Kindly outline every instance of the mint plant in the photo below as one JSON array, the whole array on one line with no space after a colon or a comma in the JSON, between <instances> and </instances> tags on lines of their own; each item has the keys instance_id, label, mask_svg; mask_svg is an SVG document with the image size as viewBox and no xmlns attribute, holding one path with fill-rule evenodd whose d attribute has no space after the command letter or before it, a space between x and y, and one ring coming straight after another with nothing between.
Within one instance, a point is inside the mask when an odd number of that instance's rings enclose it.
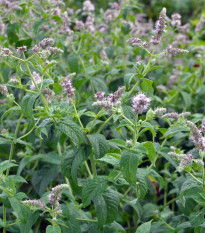
<instances>
[{"instance_id":1,"label":"mint plant","mask_svg":"<svg viewBox=\"0 0 205 233\"><path fill-rule=\"evenodd\" d=\"M205 22L203 13L191 24L183 22L183 17L179 13L167 14L167 9L160 4L159 18L155 23L144 14L142 5L131 0L115 2L108 2L107 8L99 9L99 4L86 0L80 6L78 1L72 7L67 1L2 1L0 22L1 42L0 52L1 82L0 87L1 119L0 148L1 156L0 167L1 213L0 226L3 233L10 232L33 233L101 232L105 233L118 232L138 233L161 232L204 232L204 192L205 188L204 159L205 144L203 135L205 130L203 90L203 72L204 48L201 41Z\"/></svg>"}]
</instances>

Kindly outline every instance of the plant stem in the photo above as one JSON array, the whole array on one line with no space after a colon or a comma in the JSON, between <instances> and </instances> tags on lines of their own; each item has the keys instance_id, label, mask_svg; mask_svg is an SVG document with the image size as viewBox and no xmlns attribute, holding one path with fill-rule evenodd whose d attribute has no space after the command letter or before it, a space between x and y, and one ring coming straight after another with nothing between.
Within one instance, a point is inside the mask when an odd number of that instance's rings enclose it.
<instances>
[{"instance_id":1,"label":"plant stem","mask_svg":"<svg viewBox=\"0 0 205 233\"><path fill-rule=\"evenodd\" d=\"M201 181L190 172L188 172L193 178L201 184L203 185L203 182Z\"/></svg>"},{"instance_id":2,"label":"plant stem","mask_svg":"<svg viewBox=\"0 0 205 233\"><path fill-rule=\"evenodd\" d=\"M123 115L125 114L121 114L121 116L125 119L133 126L134 126L133 122L132 122L125 116Z\"/></svg>"},{"instance_id":3,"label":"plant stem","mask_svg":"<svg viewBox=\"0 0 205 233\"><path fill-rule=\"evenodd\" d=\"M97 175L96 166L95 156L94 153L91 153L90 156L91 165L94 177L98 176Z\"/></svg>"},{"instance_id":4,"label":"plant stem","mask_svg":"<svg viewBox=\"0 0 205 233\"><path fill-rule=\"evenodd\" d=\"M23 117L23 115L22 113L18 121L15 131L12 144L11 143L11 147L9 157L9 164L11 161L13 156L14 148L16 141L16 139L18 132L21 121ZM9 167L6 171L6 176L8 177L10 169Z\"/></svg>"},{"instance_id":5,"label":"plant stem","mask_svg":"<svg viewBox=\"0 0 205 233\"><path fill-rule=\"evenodd\" d=\"M93 122L90 129L90 134L92 130L96 121L98 118L101 112L103 112L104 108L102 108L97 114L94 120L93 121Z\"/></svg>"},{"instance_id":6,"label":"plant stem","mask_svg":"<svg viewBox=\"0 0 205 233\"><path fill-rule=\"evenodd\" d=\"M98 130L97 133L100 133L101 131L104 127L113 117L117 111L117 110L112 113L112 114L103 124Z\"/></svg>"},{"instance_id":7,"label":"plant stem","mask_svg":"<svg viewBox=\"0 0 205 233\"><path fill-rule=\"evenodd\" d=\"M122 175L121 170L118 175L116 177L115 176L113 180L116 180Z\"/></svg>"},{"instance_id":8,"label":"plant stem","mask_svg":"<svg viewBox=\"0 0 205 233\"><path fill-rule=\"evenodd\" d=\"M91 179L93 179L93 177L89 167L87 161L84 161L86 168Z\"/></svg>"},{"instance_id":9,"label":"plant stem","mask_svg":"<svg viewBox=\"0 0 205 233\"><path fill-rule=\"evenodd\" d=\"M4 204L3 205L3 222L6 223L6 208ZM6 227L3 228L3 233L6 233Z\"/></svg>"},{"instance_id":10,"label":"plant stem","mask_svg":"<svg viewBox=\"0 0 205 233\"><path fill-rule=\"evenodd\" d=\"M174 228L163 219L159 216L157 217L169 228L175 232L176 231L175 228Z\"/></svg>"},{"instance_id":11,"label":"plant stem","mask_svg":"<svg viewBox=\"0 0 205 233\"><path fill-rule=\"evenodd\" d=\"M129 187L121 198L125 198L131 189L131 187Z\"/></svg>"},{"instance_id":12,"label":"plant stem","mask_svg":"<svg viewBox=\"0 0 205 233\"><path fill-rule=\"evenodd\" d=\"M16 139L18 132L21 120L22 120L23 115L22 113L18 121L15 131L12 144L11 145L9 157L9 164L12 160L14 150L14 146L15 146ZM4 204L3 205L3 222L6 223L6 208ZM10 169L9 167L6 171L6 177L8 177ZM6 228L3 228L3 233L6 233Z\"/></svg>"},{"instance_id":13,"label":"plant stem","mask_svg":"<svg viewBox=\"0 0 205 233\"><path fill-rule=\"evenodd\" d=\"M84 127L78 114L75 104L73 103L74 110L76 115L77 115L77 118L83 130L84 128Z\"/></svg>"},{"instance_id":14,"label":"plant stem","mask_svg":"<svg viewBox=\"0 0 205 233\"><path fill-rule=\"evenodd\" d=\"M38 124L39 120L40 122L41 117L40 117L30 131L24 135L18 138L17 140L19 140L27 136L35 129Z\"/></svg>"},{"instance_id":15,"label":"plant stem","mask_svg":"<svg viewBox=\"0 0 205 233\"><path fill-rule=\"evenodd\" d=\"M91 222L99 222L96 220L87 219L75 218L80 221Z\"/></svg>"}]
</instances>

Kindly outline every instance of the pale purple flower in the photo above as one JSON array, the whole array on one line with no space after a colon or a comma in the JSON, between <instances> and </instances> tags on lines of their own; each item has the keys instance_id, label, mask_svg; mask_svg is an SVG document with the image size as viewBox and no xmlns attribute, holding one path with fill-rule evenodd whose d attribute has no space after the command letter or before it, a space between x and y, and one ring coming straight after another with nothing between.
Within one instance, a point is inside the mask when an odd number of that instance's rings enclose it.
<instances>
[{"instance_id":1,"label":"pale purple flower","mask_svg":"<svg viewBox=\"0 0 205 233\"><path fill-rule=\"evenodd\" d=\"M44 38L40 43L39 41L39 45L42 49L46 49L52 47L54 44L54 39L52 38Z\"/></svg>"},{"instance_id":2,"label":"pale purple flower","mask_svg":"<svg viewBox=\"0 0 205 233\"><path fill-rule=\"evenodd\" d=\"M181 15L177 13L173 14L172 13L171 19L172 17L171 24L172 26L177 27L181 26Z\"/></svg>"},{"instance_id":3,"label":"pale purple flower","mask_svg":"<svg viewBox=\"0 0 205 233\"><path fill-rule=\"evenodd\" d=\"M45 207L45 203L40 200L26 200L21 202L23 203L23 204L35 207L42 208L40 209L45 210L46 206Z\"/></svg>"},{"instance_id":4,"label":"pale purple flower","mask_svg":"<svg viewBox=\"0 0 205 233\"><path fill-rule=\"evenodd\" d=\"M171 56L183 55L189 53L189 51L187 50L177 48L173 48L170 44L165 51L163 51L164 54L173 55Z\"/></svg>"},{"instance_id":5,"label":"pale purple flower","mask_svg":"<svg viewBox=\"0 0 205 233\"><path fill-rule=\"evenodd\" d=\"M48 194L48 197L47 195L49 202L53 205L54 205L59 201L61 197L61 193L64 188L68 188L68 185L66 184L60 184L62 185L58 185L53 188L52 189L50 194Z\"/></svg>"},{"instance_id":6,"label":"pale purple flower","mask_svg":"<svg viewBox=\"0 0 205 233\"><path fill-rule=\"evenodd\" d=\"M201 151L205 151L205 145L204 138L203 138L201 133L200 131L194 123L190 121L187 121L187 124L190 129L191 133L191 136L195 146L195 148Z\"/></svg>"},{"instance_id":7,"label":"pale purple flower","mask_svg":"<svg viewBox=\"0 0 205 233\"><path fill-rule=\"evenodd\" d=\"M171 112L173 113L167 113L162 116L162 118L166 118L175 119L175 120L179 119L180 116L181 115L175 112Z\"/></svg>"},{"instance_id":8,"label":"pale purple flower","mask_svg":"<svg viewBox=\"0 0 205 233\"><path fill-rule=\"evenodd\" d=\"M68 77L64 77L61 82L61 84L63 88L63 94L67 94L68 98L74 97L75 95L74 91L76 90L73 88L73 84L72 84L71 80L68 79Z\"/></svg>"},{"instance_id":9,"label":"pale purple flower","mask_svg":"<svg viewBox=\"0 0 205 233\"><path fill-rule=\"evenodd\" d=\"M105 96L105 92L97 92L94 96L96 97L98 101L99 101L103 100Z\"/></svg>"},{"instance_id":10,"label":"pale purple flower","mask_svg":"<svg viewBox=\"0 0 205 233\"><path fill-rule=\"evenodd\" d=\"M162 36L165 31L166 21L166 8L163 8L161 12L160 11L159 19L156 24L155 34L156 35L152 36L151 43L155 45L158 45L161 41Z\"/></svg>"},{"instance_id":11,"label":"pale purple flower","mask_svg":"<svg viewBox=\"0 0 205 233\"><path fill-rule=\"evenodd\" d=\"M38 53L39 52L39 48L36 44L32 49L33 52Z\"/></svg>"},{"instance_id":12,"label":"pale purple flower","mask_svg":"<svg viewBox=\"0 0 205 233\"><path fill-rule=\"evenodd\" d=\"M80 31L82 31L83 30L85 26L83 22L84 21L79 20L77 21L76 22L76 29Z\"/></svg>"},{"instance_id":13,"label":"pale purple flower","mask_svg":"<svg viewBox=\"0 0 205 233\"><path fill-rule=\"evenodd\" d=\"M167 109L165 108L156 108L154 111L155 116L159 116L160 117L164 114L166 113Z\"/></svg>"},{"instance_id":14,"label":"pale purple flower","mask_svg":"<svg viewBox=\"0 0 205 233\"><path fill-rule=\"evenodd\" d=\"M83 11L87 12L91 12L95 10L95 8L93 4L92 4L90 0L87 0L83 2Z\"/></svg>"},{"instance_id":15,"label":"pale purple flower","mask_svg":"<svg viewBox=\"0 0 205 233\"><path fill-rule=\"evenodd\" d=\"M205 132L205 119L204 117L202 122L200 131L203 132Z\"/></svg>"},{"instance_id":16,"label":"pale purple flower","mask_svg":"<svg viewBox=\"0 0 205 233\"><path fill-rule=\"evenodd\" d=\"M196 32L200 32L203 28L205 21L205 19L202 15L198 22L195 29Z\"/></svg>"},{"instance_id":17,"label":"pale purple flower","mask_svg":"<svg viewBox=\"0 0 205 233\"><path fill-rule=\"evenodd\" d=\"M35 81L35 82L37 85L41 83L41 77L38 73L34 72L33 73L33 77ZM33 91L34 89L35 91L36 87L33 81L32 82L32 83L30 87Z\"/></svg>"},{"instance_id":18,"label":"pale purple flower","mask_svg":"<svg viewBox=\"0 0 205 233\"><path fill-rule=\"evenodd\" d=\"M142 113L147 111L150 105L151 99L147 97L146 96L145 94L141 93L138 94L132 98L132 105L133 111L137 114L142 114Z\"/></svg>"},{"instance_id":19,"label":"pale purple flower","mask_svg":"<svg viewBox=\"0 0 205 233\"><path fill-rule=\"evenodd\" d=\"M141 47L147 47L150 45L148 43L143 41L139 38L135 37L128 39L128 41L132 46Z\"/></svg>"},{"instance_id":20,"label":"pale purple flower","mask_svg":"<svg viewBox=\"0 0 205 233\"><path fill-rule=\"evenodd\" d=\"M5 96L7 96L8 92L8 91L7 87L1 84L0 85L0 93Z\"/></svg>"},{"instance_id":21,"label":"pale purple flower","mask_svg":"<svg viewBox=\"0 0 205 233\"><path fill-rule=\"evenodd\" d=\"M18 47L16 51L19 53L21 53L25 51L27 51L27 46L20 46L22 47Z\"/></svg>"}]
</instances>

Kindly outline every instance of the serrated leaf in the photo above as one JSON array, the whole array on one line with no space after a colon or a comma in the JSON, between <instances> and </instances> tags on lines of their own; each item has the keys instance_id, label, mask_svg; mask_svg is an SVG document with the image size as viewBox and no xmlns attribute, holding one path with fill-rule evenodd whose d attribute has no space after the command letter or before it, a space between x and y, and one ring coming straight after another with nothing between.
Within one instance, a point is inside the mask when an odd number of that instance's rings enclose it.
<instances>
[{"instance_id":1,"label":"serrated leaf","mask_svg":"<svg viewBox=\"0 0 205 233\"><path fill-rule=\"evenodd\" d=\"M120 164L120 168L125 179L126 180L131 183L135 183L136 181L136 175L138 164L138 157L136 153L128 151L124 151L122 154Z\"/></svg>"},{"instance_id":2,"label":"serrated leaf","mask_svg":"<svg viewBox=\"0 0 205 233\"><path fill-rule=\"evenodd\" d=\"M48 227L47 225L46 232L47 233L61 233L61 230L59 226L55 226L49 225Z\"/></svg>"},{"instance_id":3,"label":"serrated leaf","mask_svg":"<svg viewBox=\"0 0 205 233\"><path fill-rule=\"evenodd\" d=\"M172 137L178 133L181 132L185 131L189 131L189 129L183 126L178 126L170 128L167 130L167 132L162 136L165 137Z\"/></svg>"},{"instance_id":4,"label":"serrated leaf","mask_svg":"<svg viewBox=\"0 0 205 233\"><path fill-rule=\"evenodd\" d=\"M6 111L4 113L1 118L1 122L3 126L3 120L10 112L15 111L19 111L22 109L18 106L13 106L15 107L10 108Z\"/></svg>"},{"instance_id":5,"label":"serrated leaf","mask_svg":"<svg viewBox=\"0 0 205 233\"><path fill-rule=\"evenodd\" d=\"M90 135L87 135L88 138L95 151L95 156L97 159L101 158L107 153L109 149L109 145L105 137L103 136L105 135L99 134L94 134Z\"/></svg>"},{"instance_id":6,"label":"serrated leaf","mask_svg":"<svg viewBox=\"0 0 205 233\"><path fill-rule=\"evenodd\" d=\"M72 179L77 183L77 170L79 167L83 162L83 161L87 160L87 159L91 152L91 147L87 145L82 145L78 148L75 148L73 152L73 155L71 155L74 159L73 158L71 170Z\"/></svg>"},{"instance_id":7,"label":"serrated leaf","mask_svg":"<svg viewBox=\"0 0 205 233\"><path fill-rule=\"evenodd\" d=\"M147 96L152 96L152 95L154 91L153 87L152 89L152 83L154 82L148 79L143 79L143 81L141 85L142 90L145 94L146 93Z\"/></svg>"},{"instance_id":8,"label":"serrated leaf","mask_svg":"<svg viewBox=\"0 0 205 233\"><path fill-rule=\"evenodd\" d=\"M29 93L27 94L23 97L21 105L22 113L23 113L25 117L32 118L33 118L33 106L36 100L39 95L39 93L35 94L31 93Z\"/></svg>"},{"instance_id":9,"label":"serrated leaf","mask_svg":"<svg viewBox=\"0 0 205 233\"><path fill-rule=\"evenodd\" d=\"M151 221L144 223L140 225L137 229L136 233L150 233L151 227Z\"/></svg>"},{"instance_id":10,"label":"serrated leaf","mask_svg":"<svg viewBox=\"0 0 205 233\"><path fill-rule=\"evenodd\" d=\"M82 194L82 198L83 206L86 207L89 205L90 205L91 201L92 200L94 196L102 194L106 189L107 187L107 178L98 176L93 178L94 179L88 180L83 184Z\"/></svg>"},{"instance_id":11,"label":"serrated leaf","mask_svg":"<svg viewBox=\"0 0 205 233\"><path fill-rule=\"evenodd\" d=\"M148 153L147 155L152 164L156 163L155 162L156 155L156 151L154 146L152 142L146 142L142 144L144 145L143 146L147 149Z\"/></svg>"},{"instance_id":12,"label":"serrated leaf","mask_svg":"<svg viewBox=\"0 0 205 233\"><path fill-rule=\"evenodd\" d=\"M11 163L7 160L0 163L0 173L1 173L8 169L9 168L16 166L19 166L17 164Z\"/></svg>"},{"instance_id":13,"label":"serrated leaf","mask_svg":"<svg viewBox=\"0 0 205 233\"><path fill-rule=\"evenodd\" d=\"M80 226L79 222L74 218L76 217L70 216L69 215L69 219L65 221L66 227L63 227L62 225L63 232L65 233L69 233L67 232L72 233L80 233L82 232Z\"/></svg>"},{"instance_id":14,"label":"serrated leaf","mask_svg":"<svg viewBox=\"0 0 205 233\"><path fill-rule=\"evenodd\" d=\"M103 91L107 92L108 91L106 83L104 82L105 81L99 78L92 78L91 81L97 93L99 91Z\"/></svg>"},{"instance_id":15,"label":"serrated leaf","mask_svg":"<svg viewBox=\"0 0 205 233\"><path fill-rule=\"evenodd\" d=\"M79 126L77 124L70 120L61 120L61 122L59 124L59 129L62 133L67 134L65 135L69 137L68 138L72 141L75 146L76 146L83 142L84 138L84 136L83 132Z\"/></svg>"},{"instance_id":16,"label":"serrated leaf","mask_svg":"<svg viewBox=\"0 0 205 233\"><path fill-rule=\"evenodd\" d=\"M117 195L116 192L110 189L108 189L105 194L95 196L93 199L94 205L95 205L96 213L98 220L98 222L99 226L100 226L111 223L117 218L118 214L118 208L119 200Z\"/></svg>"}]
</instances>

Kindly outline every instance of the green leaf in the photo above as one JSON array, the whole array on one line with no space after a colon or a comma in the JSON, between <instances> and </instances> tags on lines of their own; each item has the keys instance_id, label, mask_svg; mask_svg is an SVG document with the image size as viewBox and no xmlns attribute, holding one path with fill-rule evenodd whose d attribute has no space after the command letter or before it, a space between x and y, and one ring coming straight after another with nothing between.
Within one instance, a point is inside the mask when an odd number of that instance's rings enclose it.
<instances>
[{"instance_id":1,"label":"green leaf","mask_svg":"<svg viewBox=\"0 0 205 233\"><path fill-rule=\"evenodd\" d=\"M79 167L83 162L83 161L87 160L88 157L91 152L91 147L85 144L83 145L82 145L78 148L74 149L73 154L71 156L74 158L72 162L71 174L74 181L77 183L77 170Z\"/></svg>"},{"instance_id":2,"label":"green leaf","mask_svg":"<svg viewBox=\"0 0 205 233\"><path fill-rule=\"evenodd\" d=\"M49 164L49 165L42 166L40 170L35 170L34 174L33 172L32 182L31 182L35 190L39 195L40 197L45 191L47 186L54 180L57 175L59 171L60 170L58 166Z\"/></svg>"},{"instance_id":3,"label":"green leaf","mask_svg":"<svg viewBox=\"0 0 205 233\"><path fill-rule=\"evenodd\" d=\"M13 209L17 216L17 219L21 220L19 221L21 222L17 222L18 227L19 225L20 231L22 233L26 233L30 232L31 228L35 222L36 222L38 218L40 213L37 212L33 213L32 214L28 207L21 204L20 199L19 201L16 197L12 197L10 198L9 199L10 203Z\"/></svg>"},{"instance_id":4,"label":"green leaf","mask_svg":"<svg viewBox=\"0 0 205 233\"><path fill-rule=\"evenodd\" d=\"M156 151L154 146L152 142L146 142L142 144L144 145L143 146L147 149L148 153L148 157L152 164L156 163L155 162L156 155Z\"/></svg>"},{"instance_id":5,"label":"green leaf","mask_svg":"<svg viewBox=\"0 0 205 233\"><path fill-rule=\"evenodd\" d=\"M13 23L15 24L8 24L7 27L7 33L8 39L10 44L12 44L18 41L19 39L19 37L17 35L19 27L17 23Z\"/></svg>"},{"instance_id":6,"label":"green leaf","mask_svg":"<svg viewBox=\"0 0 205 233\"><path fill-rule=\"evenodd\" d=\"M33 106L36 100L39 95L39 93L35 94L31 93L26 94L24 97L23 97L21 105L22 110L22 114L23 113L25 117L32 118L33 118Z\"/></svg>"},{"instance_id":7,"label":"green leaf","mask_svg":"<svg viewBox=\"0 0 205 233\"><path fill-rule=\"evenodd\" d=\"M136 181L136 175L138 164L138 158L137 154L129 151L124 151L122 154L120 164L120 168L125 179L127 181L131 183L135 183Z\"/></svg>"},{"instance_id":8,"label":"green leaf","mask_svg":"<svg viewBox=\"0 0 205 233\"><path fill-rule=\"evenodd\" d=\"M181 94L184 100L186 108L189 108L190 107L192 102L191 95L189 93L182 91L181 90Z\"/></svg>"},{"instance_id":9,"label":"green leaf","mask_svg":"<svg viewBox=\"0 0 205 233\"><path fill-rule=\"evenodd\" d=\"M147 96L152 96L154 91L153 87L152 89L152 83L154 82L148 79L146 79L144 78L142 83L141 86L143 92L146 93Z\"/></svg>"},{"instance_id":10,"label":"green leaf","mask_svg":"<svg viewBox=\"0 0 205 233\"><path fill-rule=\"evenodd\" d=\"M62 120L59 124L59 129L62 133L67 134L65 135L69 137L68 138L72 141L75 146L81 144L84 140L84 136L83 132L79 126L75 123L73 121L69 120L65 119L67 120Z\"/></svg>"},{"instance_id":11,"label":"green leaf","mask_svg":"<svg viewBox=\"0 0 205 233\"><path fill-rule=\"evenodd\" d=\"M56 83L52 84L53 88L53 92L54 91L56 95L60 95L62 92L62 87L59 83Z\"/></svg>"},{"instance_id":12,"label":"green leaf","mask_svg":"<svg viewBox=\"0 0 205 233\"><path fill-rule=\"evenodd\" d=\"M169 128L165 134L163 135L165 139L165 137L172 137L178 133L184 131L189 131L189 129L183 126L177 126L175 127Z\"/></svg>"},{"instance_id":13,"label":"green leaf","mask_svg":"<svg viewBox=\"0 0 205 233\"><path fill-rule=\"evenodd\" d=\"M150 233L151 227L151 221L144 223L140 225L137 229L136 233Z\"/></svg>"},{"instance_id":14,"label":"green leaf","mask_svg":"<svg viewBox=\"0 0 205 233\"><path fill-rule=\"evenodd\" d=\"M52 62L45 66L45 67L42 72L42 74L43 76L45 72L50 68L56 65L58 63L56 61L52 61Z\"/></svg>"},{"instance_id":15,"label":"green leaf","mask_svg":"<svg viewBox=\"0 0 205 233\"><path fill-rule=\"evenodd\" d=\"M0 163L0 173L1 173L8 169L9 168L16 166L19 166L13 163L10 163L9 160L7 160Z\"/></svg>"},{"instance_id":16,"label":"green leaf","mask_svg":"<svg viewBox=\"0 0 205 233\"><path fill-rule=\"evenodd\" d=\"M75 217L70 215L68 220L65 221L66 227L62 226L63 232L65 233L69 233L67 232L72 233L80 233L82 232L80 226L79 222L77 221Z\"/></svg>"},{"instance_id":17,"label":"green leaf","mask_svg":"<svg viewBox=\"0 0 205 233\"><path fill-rule=\"evenodd\" d=\"M79 67L78 62L79 58L78 60L78 55L73 53L74 54L71 54L68 58L68 63L70 68L70 72L73 73L73 72L78 73L78 65Z\"/></svg>"},{"instance_id":18,"label":"green leaf","mask_svg":"<svg viewBox=\"0 0 205 233\"><path fill-rule=\"evenodd\" d=\"M91 201L92 200L94 196L102 194L106 189L107 187L107 179L106 177L102 177L98 176L99 177L94 177L94 178L90 180L86 180L86 181L83 185L82 194L82 198L83 206L86 207L89 205L90 205Z\"/></svg>"},{"instance_id":19,"label":"green leaf","mask_svg":"<svg viewBox=\"0 0 205 233\"><path fill-rule=\"evenodd\" d=\"M49 225L48 227L47 225L46 232L47 233L61 233L61 230L59 226L55 226Z\"/></svg>"},{"instance_id":20,"label":"green leaf","mask_svg":"<svg viewBox=\"0 0 205 233\"><path fill-rule=\"evenodd\" d=\"M117 218L118 214L118 209L119 199L116 192L114 190L110 189L108 189L105 194L95 196L93 199L93 201L94 203L99 226L100 226L111 223Z\"/></svg>"},{"instance_id":21,"label":"green leaf","mask_svg":"<svg viewBox=\"0 0 205 233\"><path fill-rule=\"evenodd\" d=\"M105 137L103 136L105 135L97 134L93 134L91 135L87 135L88 138L95 151L95 156L97 159L101 158L107 153L109 149L109 145Z\"/></svg>"},{"instance_id":22,"label":"green leaf","mask_svg":"<svg viewBox=\"0 0 205 233\"><path fill-rule=\"evenodd\" d=\"M103 91L107 92L108 90L106 83L101 79L99 78L92 78L91 81L97 93L99 91Z\"/></svg>"},{"instance_id":23,"label":"green leaf","mask_svg":"<svg viewBox=\"0 0 205 233\"><path fill-rule=\"evenodd\" d=\"M10 112L15 111L19 111L22 109L18 106L13 106L15 107L10 108L6 111L4 113L1 118L1 122L3 126L3 120Z\"/></svg>"},{"instance_id":24,"label":"green leaf","mask_svg":"<svg viewBox=\"0 0 205 233\"><path fill-rule=\"evenodd\" d=\"M1 137L0 138L0 145L7 144L11 144L12 142L8 139Z\"/></svg>"}]
</instances>

